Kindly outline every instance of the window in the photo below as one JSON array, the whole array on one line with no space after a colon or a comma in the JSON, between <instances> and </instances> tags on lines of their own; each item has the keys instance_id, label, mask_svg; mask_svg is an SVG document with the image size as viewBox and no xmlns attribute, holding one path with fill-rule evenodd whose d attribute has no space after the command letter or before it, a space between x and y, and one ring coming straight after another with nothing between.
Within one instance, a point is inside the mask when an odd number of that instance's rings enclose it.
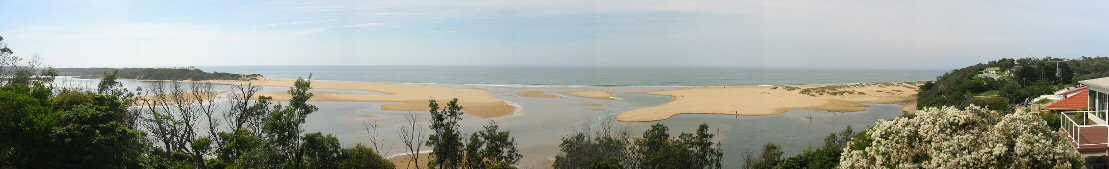
<instances>
[{"instance_id":1,"label":"window","mask_svg":"<svg viewBox=\"0 0 1109 169\"><path fill-rule=\"evenodd\" d=\"M1089 90L1088 97L1088 110L1095 111L1097 111L1098 110L1096 106L1096 99L1098 92L1093 90Z\"/></svg>"},{"instance_id":2,"label":"window","mask_svg":"<svg viewBox=\"0 0 1109 169\"><path fill-rule=\"evenodd\" d=\"M1099 106L1099 111L1103 111L1107 109L1108 106L1109 108L1109 95L1108 95L1105 93L1103 93L1099 92L1097 101Z\"/></svg>"}]
</instances>

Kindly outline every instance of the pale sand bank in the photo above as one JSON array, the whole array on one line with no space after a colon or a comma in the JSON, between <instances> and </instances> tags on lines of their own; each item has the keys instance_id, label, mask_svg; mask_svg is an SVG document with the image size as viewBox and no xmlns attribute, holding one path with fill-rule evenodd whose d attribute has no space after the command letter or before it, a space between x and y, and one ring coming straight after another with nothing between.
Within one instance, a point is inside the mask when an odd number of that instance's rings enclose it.
<instances>
[{"instance_id":1,"label":"pale sand bank","mask_svg":"<svg viewBox=\"0 0 1109 169\"><path fill-rule=\"evenodd\" d=\"M612 94L608 91L600 90L589 90L585 91L572 91L564 92L567 94L579 97L589 98L593 99L612 100L613 98Z\"/></svg>"},{"instance_id":2,"label":"pale sand bank","mask_svg":"<svg viewBox=\"0 0 1109 169\"><path fill-rule=\"evenodd\" d=\"M770 115L783 113L789 110L802 109L811 109L838 112L852 112L865 110L868 104L881 104L898 103L905 104L907 110L915 108L916 83L875 83L874 84L840 85L790 87L772 86L713 87L706 87L647 92L647 94L652 94L673 96L674 100L664 104L652 107L637 109L622 113L617 116L617 120L626 122L633 121L654 121L663 120L679 114L716 114L739 115ZM909 109L909 101L913 103Z\"/></svg>"},{"instance_id":3,"label":"pale sand bank","mask_svg":"<svg viewBox=\"0 0 1109 169\"><path fill-rule=\"evenodd\" d=\"M398 102L383 105L381 109L388 110L411 111L428 111L428 99L437 99L442 107L452 98L458 98L467 115L473 115L481 117L498 117L511 114L516 111L516 107L501 99L494 97L486 90L466 88L454 88L441 86L414 84L380 83L367 82L312 80L312 87L316 89L349 90L375 91L385 93L384 95L355 94L343 94L328 92L313 92L314 96L311 101L361 102ZM266 78L252 81L233 81L219 80L210 82L217 84L237 85L249 82L257 86L292 87L295 80ZM276 101L287 101L290 97L286 92L260 92L260 95L272 96Z\"/></svg>"},{"instance_id":4,"label":"pale sand bank","mask_svg":"<svg viewBox=\"0 0 1109 169\"><path fill-rule=\"evenodd\" d=\"M417 164L412 163L412 157L410 154L400 155L387 159L395 165L397 169L408 169L423 168L427 168L429 160L429 153L419 153L418 157L419 163Z\"/></svg>"},{"instance_id":5,"label":"pale sand bank","mask_svg":"<svg viewBox=\"0 0 1109 169\"><path fill-rule=\"evenodd\" d=\"M562 96L555 95L549 94L543 91L533 90L531 91L522 91L515 93L519 96L523 97L540 98L562 98Z\"/></svg>"}]
</instances>

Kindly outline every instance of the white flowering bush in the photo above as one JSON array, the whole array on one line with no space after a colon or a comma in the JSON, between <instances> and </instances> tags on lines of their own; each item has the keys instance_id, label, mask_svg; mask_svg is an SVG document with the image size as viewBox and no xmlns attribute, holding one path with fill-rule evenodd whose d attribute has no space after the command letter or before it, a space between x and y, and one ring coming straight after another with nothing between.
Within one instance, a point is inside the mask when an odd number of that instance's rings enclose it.
<instances>
[{"instance_id":1,"label":"white flowering bush","mask_svg":"<svg viewBox=\"0 0 1109 169\"><path fill-rule=\"evenodd\" d=\"M972 105L962 110L952 107L930 108L918 113L913 117L902 117L889 121L879 121L860 138L856 138L851 145L844 148L844 153L840 160L840 168L1075 168L1080 166L1081 160L1078 152L1069 145L1057 131L1048 128L1044 121L1033 113L1021 112L1004 115L1000 113Z\"/></svg>"}]
</instances>

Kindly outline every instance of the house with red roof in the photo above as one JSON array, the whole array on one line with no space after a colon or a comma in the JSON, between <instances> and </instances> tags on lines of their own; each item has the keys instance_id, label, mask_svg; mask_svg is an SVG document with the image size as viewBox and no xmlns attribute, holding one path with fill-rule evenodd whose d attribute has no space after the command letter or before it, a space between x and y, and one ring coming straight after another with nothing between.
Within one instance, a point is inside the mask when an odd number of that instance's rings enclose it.
<instances>
[{"instance_id":1,"label":"house with red roof","mask_svg":"<svg viewBox=\"0 0 1109 169\"><path fill-rule=\"evenodd\" d=\"M1059 131L1063 133L1074 148L1080 152L1085 153L1102 153L1109 154L1109 122L1105 121L1109 118L1109 83L1109 77L1081 81L1078 82L1086 87L1075 91L1067 91L1074 94L1066 98L1049 106L1048 109L1060 110L1061 118Z\"/></svg>"},{"instance_id":2,"label":"house with red roof","mask_svg":"<svg viewBox=\"0 0 1109 169\"><path fill-rule=\"evenodd\" d=\"M1057 111L1069 111L1086 110L1090 102L1088 102L1089 98L1089 91L1088 86L1082 86L1074 89L1062 92L1059 95L1065 98L1052 104L1046 107L1045 109Z\"/></svg>"}]
</instances>

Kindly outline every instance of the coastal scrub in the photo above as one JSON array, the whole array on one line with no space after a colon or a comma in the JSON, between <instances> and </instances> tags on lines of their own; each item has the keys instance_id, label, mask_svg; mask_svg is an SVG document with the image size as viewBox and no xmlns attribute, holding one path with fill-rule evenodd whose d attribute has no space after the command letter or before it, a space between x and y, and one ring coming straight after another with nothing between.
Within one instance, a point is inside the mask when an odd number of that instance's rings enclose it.
<instances>
[{"instance_id":1,"label":"coastal scrub","mask_svg":"<svg viewBox=\"0 0 1109 169\"><path fill-rule=\"evenodd\" d=\"M961 110L954 107L929 108L919 113L914 117L902 117L889 121L881 121L865 133L865 138L853 140L850 146L844 148L845 153L840 160L840 167L845 168L972 168L978 166L990 166L998 168L1071 168L1082 165L1078 152L1069 146L1060 135L1052 130L1035 114L1026 112L1004 114L973 105Z\"/></svg>"}]
</instances>

